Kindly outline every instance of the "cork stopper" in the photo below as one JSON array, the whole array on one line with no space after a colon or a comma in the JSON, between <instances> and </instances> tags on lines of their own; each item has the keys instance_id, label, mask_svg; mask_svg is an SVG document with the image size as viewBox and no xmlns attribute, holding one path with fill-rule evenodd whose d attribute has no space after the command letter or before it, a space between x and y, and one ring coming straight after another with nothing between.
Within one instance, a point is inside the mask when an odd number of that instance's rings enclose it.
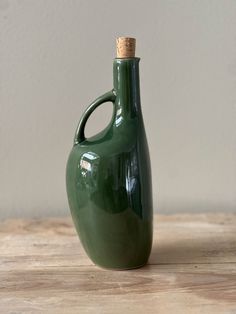
<instances>
[{"instance_id":1,"label":"cork stopper","mask_svg":"<svg viewBox=\"0 0 236 314\"><path fill-rule=\"evenodd\" d=\"M117 58L130 58L135 57L135 50L136 40L135 38L125 37L119 37L116 39L117 49Z\"/></svg>"}]
</instances>

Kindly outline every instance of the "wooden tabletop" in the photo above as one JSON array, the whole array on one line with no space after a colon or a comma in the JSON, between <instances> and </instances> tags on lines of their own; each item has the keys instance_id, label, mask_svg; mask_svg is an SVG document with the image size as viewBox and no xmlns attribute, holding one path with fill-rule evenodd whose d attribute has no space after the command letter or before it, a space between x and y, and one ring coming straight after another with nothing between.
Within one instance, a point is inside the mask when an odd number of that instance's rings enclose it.
<instances>
[{"instance_id":1,"label":"wooden tabletop","mask_svg":"<svg viewBox=\"0 0 236 314\"><path fill-rule=\"evenodd\" d=\"M133 313L137 314L158 313L189 313L223 313L236 314L236 214L179 214L177 215L156 215L154 222L155 229L152 253L148 265L139 269L127 271L117 271L105 270L93 265L84 253L70 218L55 218L39 220L8 220L0 223L0 313L69 313L124 314Z\"/></svg>"}]
</instances>

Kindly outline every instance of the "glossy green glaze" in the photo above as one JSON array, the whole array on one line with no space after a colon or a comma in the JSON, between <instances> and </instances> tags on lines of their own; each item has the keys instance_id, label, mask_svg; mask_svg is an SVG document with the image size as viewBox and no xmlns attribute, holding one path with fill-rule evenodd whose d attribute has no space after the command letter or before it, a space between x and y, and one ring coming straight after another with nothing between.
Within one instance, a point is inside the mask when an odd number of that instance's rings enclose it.
<instances>
[{"instance_id":1,"label":"glossy green glaze","mask_svg":"<svg viewBox=\"0 0 236 314\"><path fill-rule=\"evenodd\" d=\"M129 58L125 59L115 59L113 67L114 83L114 89L95 100L87 109L81 119L77 129L72 150L68 159L66 175L67 191L70 209L76 229L85 250L94 263L102 267L116 269L127 269L139 267L146 263L150 254L152 243L152 193L150 159L141 109L140 100L139 77L139 58ZM90 138L85 137L84 130L87 119L96 107L107 101L111 102L114 108L112 118L109 125L100 133Z\"/></svg>"}]
</instances>

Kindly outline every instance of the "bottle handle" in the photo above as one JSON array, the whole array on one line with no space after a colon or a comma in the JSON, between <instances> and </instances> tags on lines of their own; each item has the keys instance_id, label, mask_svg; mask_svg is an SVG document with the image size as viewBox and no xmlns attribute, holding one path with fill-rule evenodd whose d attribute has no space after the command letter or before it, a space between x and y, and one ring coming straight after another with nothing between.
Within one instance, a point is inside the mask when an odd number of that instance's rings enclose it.
<instances>
[{"instance_id":1,"label":"bottle handle","mask_svg":"<svg viewBox=\"0 0 236 314\"><path fill-rule=\"evenodd\" d=\"M82 142L86 139L84 132L85 126L88 119L94 110L103 103L111 101L114 104L116 96L114 90L112 90L108 92L99 97L91 103L87 109L86 109L81 118L77 128L76 131L74 139L74 145L80 144Z\"/></svg>"}]
</instances>

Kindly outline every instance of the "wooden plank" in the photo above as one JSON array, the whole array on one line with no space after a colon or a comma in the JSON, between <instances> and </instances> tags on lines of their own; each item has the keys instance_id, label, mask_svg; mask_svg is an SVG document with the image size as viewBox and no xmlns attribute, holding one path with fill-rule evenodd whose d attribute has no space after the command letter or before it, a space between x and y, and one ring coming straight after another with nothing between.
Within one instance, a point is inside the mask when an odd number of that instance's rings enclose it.
<instances>
[{"instance_id":1,"label":"wooden plank","mask_svg":"<svg viewBox=\"0 0 236 314\"><path fill-rule=\"evenodd\" d=\"M94 266L84 253L74 229L70 218L54 218L42 220L8 220L0 224L0 313L100 313L191 313L236 313L236 215L232 214L184 214L167 216L156 215L155 221L154 243L149 265L140 269L129 271L107 271Z\"/></svg>"},{"instance_id":2,"label":"wooden plank","mask_svg":"<svg viewBox=\"0 0 236 314\"><path fill-rule=\"evenodd\" d=\"M71 267L55 267L28 271L22 270L1 273L1 286L0 290L1 302L1 313L29 313L41 313L47 311L53 313L177 313L223 313L223 311L233 311L236 307L236 275L235 264L217 264L213 266L208 264L202 264L197 266L189 264L187 265L150 265L138 270L128 271L108 271L89 266Z\"/></svg>"},{"instance_id":3,"label":"wooden plank","mask_svg":"<svg viewBox=\"0 0 236 314\"><path fill-rule=\"evenodd\" d=\"M154 237L152 253L149 262L151 264L202 263L211 263L215 262L217 257L217 263L230 262L236 262L236 256L235 252L236 246L236 215L233 214L227 215L214 214L210 215L186 215L156 216L154 224ZM92 265L92 263L87 257L79 241L70 218L53 218L45 220L10 220L3 222L0 226L0 245L1 253L0 270L12 268L13 269L25 267L29 269L32 267L56 266L67 266Z\"/></svg>"}]
</instances>

